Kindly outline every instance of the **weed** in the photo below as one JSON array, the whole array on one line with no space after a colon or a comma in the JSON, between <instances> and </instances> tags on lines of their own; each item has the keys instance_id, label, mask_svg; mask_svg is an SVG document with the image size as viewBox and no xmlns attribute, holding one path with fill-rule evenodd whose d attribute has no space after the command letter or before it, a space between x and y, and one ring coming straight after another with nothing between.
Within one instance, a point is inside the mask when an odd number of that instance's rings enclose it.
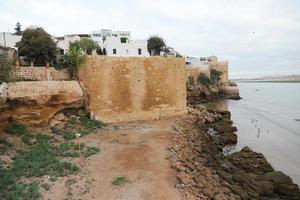
<instances>
[{"instance_id":1,"label":"weed","mask_svg":"<svg viewBox=\"0 0 300 200\"><path fill-rule=\"evenodd\" d=\"M28 131L26 126L22 124L16 124L10 127L6 127L4 130L6 133L11 134L15 134L20 136L30 134L30 132Z\"/></svg>"},{"instance_id":2,"label":"weed","mask_svg":"<svg viewBox=\"0 0 300 200\"><path fill-rule=\"evenodd\" d=\"M0 139L0 155L4 154L8 149L12 147L12 144L11 144L5 140Z\"/></svg>"},{"instance_id":3,"label":"weed","mask_svg":"<svg viewBox=\"0 0 300 200\"><path fill-rule=\"evenodd\" d=\"M14 157L14 161L11 169L16 176L21 177L19 176L34 177L38 177L46 175L56 175L61 176L66 174L75 172L70 166L65 163L61 163L58 159L53 151L48 144L41 143L40 145L39 143L35 145L28 151L21 151ZM74 165L71 162L70 165Z\"/></svg>"},{"instance_id":4,"label":"weed","mask_svg":"<svg viewBox=\"0 0 300 200\"><path fill-rule=\"evenodd\" d=\"M10 127L7 127L4 129L6 133L21 136L21 138L22 142L27 143L25 144L31 145L33 144L33 140L34 136L28 131L26 126L22 124L16 124Z\"/></svg>"},{"instance_id":5,"label":"weed","mask_svg":"<svg viewBox=\"0 0 300 200\"><path fill-rule=\"evenodd\" d=\"M67 187L72 185L76 183L76 179L67 179L65 183L66 188Z\"/></svg>"},{"instance_id":6,"label":"weed","mask_svg":"<svg viewBox=\"0 0 300 200\"><path fill-rule=\"evenodd\" d=\"M97 147L92 147L86 146L83 150L83 154L85 158L89 157L90 156L98 153L99 151L100 153L100 149Z\"/></svg>"},{"instance_id":7,"label":"weed","mask_svg":"<svg viewBox=\"0 0 300 200\"><path fill-rule=\"evenodd\" d=\"M57 135L63 135L64 134L64 130L54 127L49 128L51 129L52 133L56 134Z\"/></svg>"},{"instance_id":8,"label":"weed","mask_svg":"<svg viewBox=\"0 0 300 200\"><path fill-rule=\"evenodd\" d=\"M79 155L80 154L76 151L78 147L77 148L78 144L77 146L74 142L61 142L58 147L56 152L57 152L58 157L59 156L66 157L78 157Z\"/></svg>"},{"instance_id":9,"label":"weed","mask_svg":"<svg viewBox=\"0 0 300 200\"><path fill-rule=\"evenodd\" d=\"M0 145L6 146L10 148L13 146L13 145L5 140L1 139L0 140Z\"/></svg>"},{"instance_id":10,"label":"weed","mask_svg":"<svg viewBox=\"0 0 300 200\"><path fill-rule=\"evenodd\" d=\"M89 130L92 131L103 127L105 124L101 122L96 120L90 119L85 115L81 115L79 119L80 122L82 126L83 126Z\"/></svg>"},{"instance_id":11,"label":"weed","mask_svg":"<svg viewBox=\"0 0 300 200\"><path fill-rule=\"evenodd\" d=\"M33 138L34 140L34 136L31 134L25 134L21 136L21 141L29 145L32 145L34 143Z\"/></svg>"},{"instance_id":12,"label":"weed","mask_svg":"<svg viewBox=\"0 0 300 200\"><path fill-rule=\"evenodd\" d=\"M119 177L115 179L114 179L112 183L112 184L116 186L120 186L124 184L129 182L127 178L125 177Z\"/></svg>"},{"instance_id":13,"label":"weed","mask_svg":"<svg viewBox=\"0 0 300 200\"><path fill-rule=\"evenodd\" d=\"M55 138L53 137L48 135L42 134L37 134L36 136L35 134L36 141L39 143L48 143Z\"/></svg>"},{"instance_id":14,"label":"weed","mask_svg":"<svg viewBox=\"0 0 300 200\"><path fill-rule=\"evenodd\" d=\"M46 183L44 183L40 185L42 186L41 187L45 189L43 190L49 191L50 189L50 185Z\"/></svg>"},{"instance_id":15,"label":"weed","mask_svg":"<svg viewBox=\"0 0 300 200\"><path fill-rule=\"evenodd\" d=\"M76 137L76 132L72 131L64 131L63 135L64 139L69 140L75 139Z\"/></svg>"}]
</instances>

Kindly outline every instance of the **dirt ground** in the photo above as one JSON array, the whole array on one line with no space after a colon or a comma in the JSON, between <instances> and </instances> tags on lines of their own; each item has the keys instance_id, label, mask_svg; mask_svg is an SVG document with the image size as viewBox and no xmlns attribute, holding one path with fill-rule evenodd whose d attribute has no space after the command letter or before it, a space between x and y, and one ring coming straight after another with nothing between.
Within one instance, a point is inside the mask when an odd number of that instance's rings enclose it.
<instances>
[{"instance_id":1,"label":"dirt ground","mask_svg":"<svg viewBox=\"0 0 300 200\"><path fill-rule=\"evenodd\" d=\"M173 200L182 199L178 190L174 187L175 183L175 172L170 166L169 160L166 159L168 152L168 147L171 141L171 134L176 118L170 118L154 121L138 122L110 125L89 135L80 138L78 142L83 142L89 145L100 147L101 152L86 159L77 158L76 162L80 164L81 172L78 174L60 178L52 185L49 191L42 192L43 199L86 199L109 200ZM130 181L120 186L113 185L112 181L118 177L125 177Z\"/></svg>"}]
</instances>

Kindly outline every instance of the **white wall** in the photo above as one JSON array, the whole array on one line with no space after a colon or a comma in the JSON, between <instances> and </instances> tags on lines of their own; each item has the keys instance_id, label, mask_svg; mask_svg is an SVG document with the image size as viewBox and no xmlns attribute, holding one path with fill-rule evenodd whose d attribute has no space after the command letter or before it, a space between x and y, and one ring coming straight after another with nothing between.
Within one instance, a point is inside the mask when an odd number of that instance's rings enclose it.
<instances>
[{"instance_id":1,"label":"white wall","mask_svg":"<svg viewBox=\"0 0 300 200\"><path fill-rule=\"evenodd\" d=\"M22 36L15 35L11 33L7 32L1 32L0 35L0 46L8 47L18 49L15 46L17 42L19 42L21 40Z\"/></svg>"},{"instance_id":2,"label":"white wall","mask_svg":"<svg viewBox=\"0 0 300 200\"><path fill-rule=\"evenodd\" d=\"M130 40L126 43L121 43L120 38L121 37L107 37L103 45L103 49L107 50L106 51L106 55L111 56L122 56L126 57L133 56L138 56L142 57L149 56L149 54L147 50L147 41L145 40ZM138 54L138 49L141 49L141 55ZM113 49L116 49L116 54L113 54Z\"/></svg>"},{"instance_id":3,"label":"white wall","mask_svg":"<svg viewBox=\"0 0 300 200\"><path fill-rule=\"evenodd\" d=\"M80 40L80 37L77 35L65 35L64 38L64 40L57 40L57 44L58 48L63 49L65 53L69 48L70 44L70 43Z\"/></svg>"}]
</instances>

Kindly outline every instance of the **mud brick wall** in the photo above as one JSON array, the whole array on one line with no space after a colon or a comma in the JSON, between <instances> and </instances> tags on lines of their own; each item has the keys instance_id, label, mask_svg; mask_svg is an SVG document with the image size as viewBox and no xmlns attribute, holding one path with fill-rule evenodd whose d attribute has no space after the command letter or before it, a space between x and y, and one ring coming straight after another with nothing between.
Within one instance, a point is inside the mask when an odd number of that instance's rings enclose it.
<instances>
[{"instance_id":1,"label":"mud brick wall","mask_svg":"<svg viewBox=\"0 0 300 200\"><path fill-rule=\"evenodd\" d=\"M162 117L177 115L186 113L186 83L187 71L185 67L185 63L183 58L149 57L118 57L96 56L88 56L84 65L79 72L79 76L84 88L88 101L88 107L93 118L107 122L130 121L134 120L155 119Z\"/></svg>"}]
</instances>

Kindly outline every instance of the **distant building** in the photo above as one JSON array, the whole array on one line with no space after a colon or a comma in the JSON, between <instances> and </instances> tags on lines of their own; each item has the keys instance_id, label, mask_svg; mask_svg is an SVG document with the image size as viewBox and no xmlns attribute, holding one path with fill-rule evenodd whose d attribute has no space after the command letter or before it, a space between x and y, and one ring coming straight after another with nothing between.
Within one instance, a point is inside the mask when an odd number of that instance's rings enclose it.
<instances>
[{"instance_id":1,"label":"distant building","mask_svg":"<svg viewBox=\"0 0 300 200\"><path fill-rule=\"evenodd\" d=\"M195 58L193 57L186 57L186 65L189 69L193 69L190 71L198 71L204 73L209 77L210 77L210 73L211 69L214 69L218 71L222 72L221 77L220 83L228 83L228 62L226 61L218 61L218 59L217 57L213 55L214 56L204 57Z\"/></svg>"},{"instance_id":2,"label":"distant building","mask_svg":"<svg viewBox=\"0 0 300 200\"><path fill-rule=\"evenodd\" d=\"M96 41L102 49L102 51L104 55L113 56L149 56L149 54L147 48L147 40L133 40L131 39L131 35L129 31L114 31L107 29L102 29L99 31L93 31L91 37L94 41Z\"/></svg>"},{"instance_id":3,"label":"distant building","mask_svg":"<svg viewBox=\"0 0 300 200\"><path fill-rule=\"evenodd\" d=\"M3 32L1 33L0 34L0 46L5 47L13 48L17 49L15 45L16 45L17 42L21 41L22 36L20 36L7 32Z\"/></svg>"},{"instance_id":4,"label":"distant building","mask_svg":"<svg viewBox=\"0 0 300 200\"><path fill-rule=\"evenodd\" d=\"M169 47L165 47L161 53L161 56L171 57L175 57L179 56L178 52L174 49L176 48L171 47L167 46Z\"/></svg>"},{"instance_id":5,"label":"distant building","mask_svg":"<svg viewBox=\"0 0 300 200\"><path fill-rule=\"evenodd\" d=\"M57 46L60 50L63 55L69 48L70 46L70 43L72 43L76 41L80 40L80 38L85 37L90 37L90 35L88 34L69 34L71 35L66 35L62 37L55 37L54 40L57 44Z\"/></svg>"}]
</instances>

